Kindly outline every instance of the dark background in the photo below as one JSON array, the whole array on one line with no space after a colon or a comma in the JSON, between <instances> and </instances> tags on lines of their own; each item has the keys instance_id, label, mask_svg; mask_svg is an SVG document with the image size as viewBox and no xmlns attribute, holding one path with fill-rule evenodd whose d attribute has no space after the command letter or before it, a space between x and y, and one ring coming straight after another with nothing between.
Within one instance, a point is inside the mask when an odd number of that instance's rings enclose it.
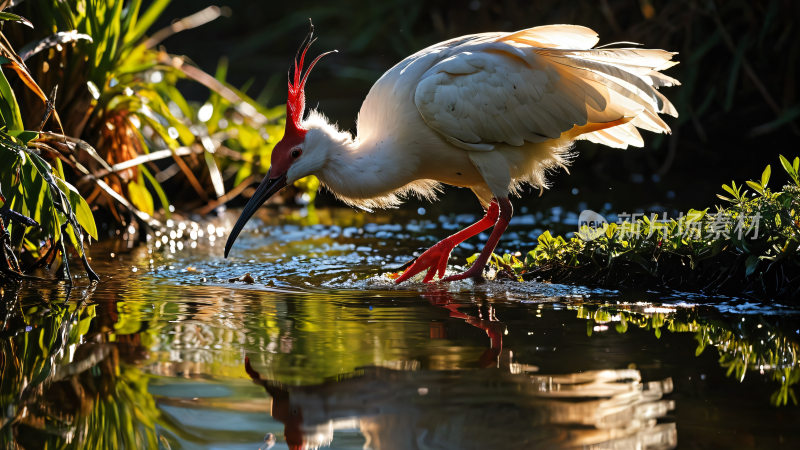
<instances>
[{"instance_id":1,"label":"dark background","mask_svg":"<svg viewBox=\"0 0 800 450\"><path fill-rule=\"evenodd\" d=\"M520 29L543 24L568 23L585 25L600 33L600 45L616 41L635 41L647 47L677 51L680 64L666 72L682 81L682 86L662 89L681 113L678 119L666 118L673 131L668 137L644 132L645 148L622 151L580 141L576 147L580 154L570 170L571 176L561 172L553 178L554 188L541 200L521 200L532 205L542 201L564 203L570 198L588 202L591 209L612 201L616 208L645 207L656 204L677 208L712 206L723 182L756 179L767 164L773 165L773 189L786 180L776 157L800 155L796 142L799 132L798 67L800 60L800 2L789 0L755 1L670 0L486 1L309 1L279 2L174 0L156 28L213 4L224 7L227 17L169 38L162 43L170 53L186 55L203 69L213 72L222 57L230 62L229 81L238 86L250 83L247 93L270 106L285 102L286 73L298 46L308 30L308 18L313 20L319 39L312 50L338 49L340 53L326 57L316 68L307 86L308 107L317 107L344 128L353 130L356 114L372 83L386 70L406 56L436 42L469 33Z\"/></svg>"}]
</instances>

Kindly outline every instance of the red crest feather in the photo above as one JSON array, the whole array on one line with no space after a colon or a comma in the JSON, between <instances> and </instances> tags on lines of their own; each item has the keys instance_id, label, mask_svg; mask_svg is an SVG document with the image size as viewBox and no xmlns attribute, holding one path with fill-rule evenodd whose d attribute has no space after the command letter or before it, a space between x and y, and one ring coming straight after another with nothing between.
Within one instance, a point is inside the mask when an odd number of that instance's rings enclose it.
<instances>
[{"instance_id":1,"label":"red crest feather","mask_svg":"<svg viewBox=\"0 0 800 450\"><path fill-rule=\"evenodd\" d=\"M286 129L287 134L291 132L299 134L304 130L301 125L305 107L305 85L310 72L319 60L324 56L337 51L335 50L323 53L319 55L312 61L307 70L303 73L304 60L307 52L316 39L313 36L313 24L310 24L310 30L300 47L294 61L294 75L289 77L288 88Z\"/></svg>"}]
</instances>

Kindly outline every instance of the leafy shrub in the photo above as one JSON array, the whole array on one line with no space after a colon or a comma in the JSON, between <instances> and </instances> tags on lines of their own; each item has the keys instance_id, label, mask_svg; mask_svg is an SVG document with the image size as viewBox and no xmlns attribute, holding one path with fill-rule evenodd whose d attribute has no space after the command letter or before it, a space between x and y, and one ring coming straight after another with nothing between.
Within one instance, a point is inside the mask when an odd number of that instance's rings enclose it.
<instances>
[{"instance_id":1,"label":"leafy shrub","mask_svg":"<svg viewBox=\"0 0 800 450\"><path fill-rule=\"evenodd\" d=\"M751 191L734 182L723 186L726 195L718 195L728 205L714 209L692 210L676 219L659 219L653 215L603 225L599 228L582 227L574 237L553 236L549 231L542 233L535 248L529 252L522 261L510 255L492 259L494 266L524 278L563 282L575 282L607 286L660 287L747 295L762 298L796 299L800 293L800 192L799 157L790 162L781 155L780 163L792 182L774 193L768 186L772 169L768 165L758 180L744 183Z\"/></svg>"},{"instance_id":2,"label":"leafy shrub","mask_svg":"<svg viewBox=\"0 0 800 450\"><path fill-rule=\"evenodd\" d=\"M0 269L5 277L17 278L43 264L49 266L60 254L63 277L69 279L66 240L82 259L91 279L97 278L89 267L83 246L83 230L96 239L99 235L94 215L100 213L98 224L117 223L127 230L159 225L158 217L169 218L176 200L186 209L195 208L206 213L240 193L249 183L226 194L226 184L253 181L268 169L259 163L269 158L272 145L280 139L283 129L283 108L264 109L225 81L226 63L221 63L215 77L202 71L185 58L169 54L158 44L170 34L206 23L223 13L213 6L178 21L148 37L146 33L170 1L157 0L144 7L142 0L76 1L32 0L17 5L27 18L5 11L0 18L19 23L4 29L0 41L0 57L4 68L13 70L17 77L0 76L0 190L7 196L0 199L3 215L0 219L2 243ZM184 79L209 88L205 102L188 101L175 85ZM28 261L22 264L15 253ZM9 43L21 49L18 54Z\"/></svg>"}]
</instances>

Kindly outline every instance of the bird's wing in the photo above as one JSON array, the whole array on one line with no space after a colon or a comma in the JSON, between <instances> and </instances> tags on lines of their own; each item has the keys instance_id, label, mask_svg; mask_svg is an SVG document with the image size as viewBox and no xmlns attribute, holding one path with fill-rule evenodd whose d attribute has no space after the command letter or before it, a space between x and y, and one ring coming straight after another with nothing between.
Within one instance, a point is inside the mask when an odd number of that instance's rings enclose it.
<instances>
[{"instance_id":1,"label":"bird's wing","mask_svg":"<svg viewBox=\"0 0 800 450\"><path fill-rule=\"evenodd\" d=\"M678 115L671 103L657 91L658 87L679 84L676 80L659 72L677 63L670 61L674 53L661 50L630 48L592 48L597 42L597 34L584 26L554 25L533 28L486 39L468 41L442 52L441 60L423 74L415 90L415 104L426 123L453 144L469 150L492 150L498 142L520 147L526 142L541 142L562 137L586 139L615 147L644 145L636 127L658 132L668 132L669 128L657 114Z\"/></svg>"}]
</instances>

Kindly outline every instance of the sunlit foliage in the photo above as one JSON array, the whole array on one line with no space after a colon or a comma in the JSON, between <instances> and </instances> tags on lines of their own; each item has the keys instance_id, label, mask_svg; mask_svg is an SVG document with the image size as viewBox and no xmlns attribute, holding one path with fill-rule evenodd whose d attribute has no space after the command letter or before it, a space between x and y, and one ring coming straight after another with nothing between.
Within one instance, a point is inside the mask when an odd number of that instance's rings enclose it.
<instances>
[{"instance_id":1,"label":"sunlit foliage","mask_svg":"<svg viewBox=\"0 0 800 450\"><path fill-rule=\"evenodd\" d=\"M657 217L645 217L602 225L599 229L584 226L574 237L553 236L548 230L539 236L537 245L521 260L508 255L503 258L495 257L493 264L514 276L614 286L646 286L746 294L764 298L796 299L800 291L800 254L800 179L798 175L799 157L791 162L781 155L780 163L791 182L776 192L768 187L772 169L768 165L758 180L745 182L751 191L735 182L722 186L726 194L718 196L728 205L691 211L676 219L661 220Z\"/></svg>"},{"instance_id":2,"label":"sunlit foliage","mask_svg":"<svg viewBox=\"0 0 800 450\"><path fill-rule=\"evenodd\" d=\"M214 76L200 70L183 57L171 55L158 44L174 32L199 26L220 16L222 10L211 6L148 36L148 31L170 1L158 0L145 7L140 0L81 1L31 0L14 7L25 16L4 12L0 20L18 22L5 28L0 53L5 69L13 69L15 77L0 76L0 114L2 118L0 188L0 204L7 212L2 215L2 268L4 275L19 279L38 266L49 266L60 256L61 277L69 279L67 247L72 246L93 279L83 247L83 230L96 239L116 223L129 233L159 225L159 217L169 218L177 201L181 210L196 209L205 214L237 195L265 172L271 149L283 133L283 108L265 109L225 81L227 67L223 60ZM209 93L205 102L189 101L175 85L183 79L207 87ZM317 187L305 182L309 191ZM226 192L234 184L241 187Z\"/></svg>"},{"instance_id":3,"label":"sunlit foliage","mask_svg":"<svg viewBox=\"0 0 800 450\"><path fill-rule=\"evenodd\" d=\"M97 230L91 210L85 200L71 184L66 181L60 160L56 159L53 165L41 157L35 143L40 137L40 132L26 130L21 115L21 109L6 73L2 72L0 76L0 185L0 268L0 279L21 278L24 271L42 264L51 265L57 253L62 255L61 273L65 279L71 279L66 256L68 245L75 249L82 261L89 277L96 280L97 276L89 267L83 244L84 229L92 237L97 238ZM52 115L58 123L58 115L54 114L46 97L31 76L21 57L7 45L5 37L0 33L0 50L4 66L13 70L24 85L25 91L33 94L36 102L44 105L45 113L42 124ZM29 263L25 269L13 250L23 247L38 259ZM6 12L2 19L29 24L25 19Z\"/></svg>"}]
</instances>

